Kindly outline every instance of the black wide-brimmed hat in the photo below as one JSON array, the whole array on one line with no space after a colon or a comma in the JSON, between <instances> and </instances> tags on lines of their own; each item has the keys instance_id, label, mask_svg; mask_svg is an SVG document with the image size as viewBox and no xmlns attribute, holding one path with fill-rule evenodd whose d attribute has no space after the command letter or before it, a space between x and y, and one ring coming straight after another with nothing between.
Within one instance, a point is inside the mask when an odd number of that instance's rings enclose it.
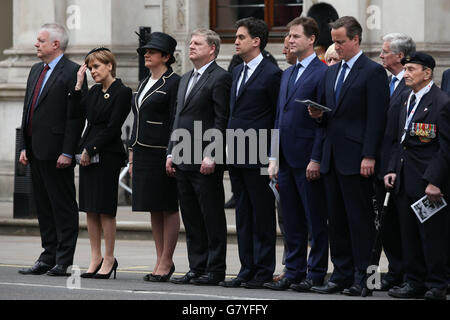
<instances>
[{"instance_id":1,"label":"black wide-brimmed hat","mask_svg":"<svg viewBox=\"0 0 450 320\"><path fill-rule=\"evenodd\" d=\"M177 41L172 37L166 33L158 32L153 32L146 40L146 44L143 46L137 49L138 54L145 55L147 49L154 49L170 55L170 58L168 62L169 65L175 62L174 53L177 45Z\"/></svg>"}]
</instances>

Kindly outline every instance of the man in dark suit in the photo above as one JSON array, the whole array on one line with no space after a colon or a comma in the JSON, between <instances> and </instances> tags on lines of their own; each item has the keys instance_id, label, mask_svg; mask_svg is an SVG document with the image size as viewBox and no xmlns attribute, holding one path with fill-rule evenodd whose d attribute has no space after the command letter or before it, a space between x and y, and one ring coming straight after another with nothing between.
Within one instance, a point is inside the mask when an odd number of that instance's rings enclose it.
<instances>
[{"instance_id":1,"label":"man in dark suit","mask_svg":"<svg viewBox=\"0 0 450 320\"><path fill-rule=\"evenodd\" d=\"M442 77L441 88L444 92L446 92L450 97L450 69L446 69L448 70L445 70Z\"/></svg>"},{"instance_id":2,"label":"man in dark suit","mask_svg":"<svg viewBox=\"0 0 450 320\"><path fill-rule=\"evenodd\" d=\"M317 109L309 108L312 116L321 120L325 130L325 134L320 172L325 175L324 180L329 213L329 228L331 259L335 268L326 286L311 288L315 292L328 294L341 291L347 295L360 295L365 284L366 275L375 234L373 202L373 177L384 131L386 114L389 103L389 92L387 74L382 66L374 62L362 53L360 47L362 28L355 18L346 16L332 23L332 37L338 54L342 61L327 70L325 81L325 98L322 103L333 110L325 114Z\"/></svg>"},{"instance_id":3,"label":"man in dark suit","mask_svg":"<svg viewBox=\"0 0 450 320\"><path fill-rule=\"evenodd\" d=\"M404 284L400 287L395 287L389 290L389 295L398 298L423 298L431 300L445 300L447 287L448 224L449 214L449 207L444 207L423 223L419 220L411 208L412 204L426 195L431 203L441 201L442 197L449 194L449 183L447 178L449 173L450 131L450 98L432 82L435 61L431 56L422 52L417 52L403 59L402 63L405 67L405 84L413 90L402 96L402 105L397 128L396 142L393 147L387 174L384 179L387 188L395 188L396 201L399 209L399 213L406 279Z\"/></svg>"},{"instance_id":4,"label":"man in dark suit","mask_svg":"<svg viewBox=\"0 0 450 320\"><path fill-rule=\"evenodd\" d=\"M238 245L241 268L238 277L220 284L226 287L237 287L244 283L246 288L263 288L264 283L271 281L275 267L275 251L276 229L275 202L274 196L269 186L270 177L261 174L262 163L258 157L261 153L265 154L269 153L270 139L270 132L273 128L281 74L281 70L268 60L263 58L261 51L265 48L268 38L268 28L264 21L253 18L240 19L236 24L237 31L235 43L236 51L242 58L244 63L233 69L233 80L230 101L230 115L228 128L236 134L227 138L229 171L234 194L236 199L236 225L238 236ZM260 130L266 130L267 135L261 134Z\"/></svg>"},{"instance_id":5,"label":"man in dark suit","mask_svg":"<svg viewBox=\"0 0 450 320\"><path fill-rule=\"evenodd\" d=\"M229 113L229 100L231 81L231 75L216 64L215 60L220 50L220 37L212 30L200 29L193 32L190 43L189 52L190 59L194 65L194 69L182 76L179 86L177 101L177 111L173 127L172 140L169 144L166 170L168 174L176 176L182 217L186 230L188 256L190 270L182 277L174 278L170 281L177 284L216 285L225 278L226 262L226 240L227 234L224 207L224 198L223 177L224 171L223 146L216 135L217 148L215 154L210 154L204 149L208 147L203 140L204 131L214 129L223 138ZM174 140L174 136L180 128L190 133L187 144L183 137L182 143L188 147L183 150ZM203 135L197 138L196 134ZM189 146L192 152L188 152Z\"/></svg>"},{"instance_id":6,"label":"man in dark suit","mask_svg":"<svg viewBox=\"0 0 450 320\"><path fill-rule=\"evenodd\" d=\"M78 235L78 208L75 196L74 173L74 154L80 134L82 124L79 119L70 119L67 100L69 91L75 87L79 65L67 59L64 55L68 42L68 37L64 27L56 24L45 24L39 32L36 44L37 56L43 61L33 66L28 79L22 121L22 150L19 161L25 165L31 164L32 181L41 236L43 252L33 267L18 271L23 274L41 274L46 273L52 276L67 276L67 268L73 264L73 258Z\"/></svg>"},{"instance_id":7,"label":"man in dark suit","mask_svg":"<svg viewBox=\"0 0 450 320\"><path fill-rule=\"evenodd\" d=\"M302 100L309 99L313 101L322 101L323 82L327 68L324 63L320 61L314 51L314 45L318 38L319 30L317 23L311 18L299 17L288 24L289 31L289 43L290 51L296 55L297 59L295 66L290 67L283 73L278 101L277 114L274 128L279 130L279 154L272 154L269 167L270 176L277 175L277 156L279 160L279 168L278 181L280 188L280 196L287 248L286 265L287 271L284 278L276 282L266 283L265 287L275 290L285 290L289 288L302 292L307 291L314 285L322 285L325 276L328 268L328 257L327 212L325 204L321 200L324 195L323 181L320 176L320 165L322 150L323 129L308 114L307 106L296 102L297 99ZM311 249L308 258L308 235L310 229L311 235Z\"/></svg>"},{"instance_id":8,"label":"man in dark suit","mask_svg":"<svg viewBox=\"0 0 450 320\"><path fill-rule=\"evenodd\" d=\"M441 85L441 89L445 92L450 96L450 69L448 69L443 73ZM448 263L448 267L447 265L448 271L448 286L447 293L450 293L450 252L449 252ZM449 220L449 231L450 229L450 218ZM450 242L449 245L449 249L450 251L450 246Z\"/></svg>"},{"instance_id":9,"label":"man in dark suit","mask_svg":"<svg viewBox=\"0 0 450 320\"><path fill-rule=\"evenodd\" d=\"M381 212L386 192L384 182L384 178L388 165L392 146L397 134L396 130L401 106L401 97L406 91L410 92L412 90L405 85L403 66L400 61L414 52L416 47L414 41L408 35L397 33L392 33L383 37L383 44L380 56L383 66L392 74L389 78L390 96L390 102L387 114L387 121L380 155L380 159L375 186L375 190L378 208L379 212ZM381 281L381 291L386 291L393 287L402 283L404 273L403 268L401 240L397 209L392 196L390 201L387 213L384 217L381 233L383 248L389 263L388 272Z\"/></svg>"}]
</instances>

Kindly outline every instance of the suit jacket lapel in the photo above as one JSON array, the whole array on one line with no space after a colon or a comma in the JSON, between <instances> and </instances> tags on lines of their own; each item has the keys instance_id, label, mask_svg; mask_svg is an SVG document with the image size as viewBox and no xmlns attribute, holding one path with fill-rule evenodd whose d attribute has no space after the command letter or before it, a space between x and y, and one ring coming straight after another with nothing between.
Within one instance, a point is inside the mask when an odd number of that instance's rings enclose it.
<instances>
[{"instance_id":1,"label":"suit jacket lapel","mask_svg":"<svg viewBox=\"0 0 450 320\"><path fill-rule=\"evenodd\" d=\"M180 111L183 109L186 103L185 102L186 94L188 87L189 81L194 71L192 69L191 71L183 76L180 81L178 94L178 100L179 104L178 105L180 108L179 112Z\"/></svg>"},{"instance_id":2,"label":"suit jacket lapel","mask_svg":"<svg viewBox=\"0 0 450 320\"><path fill-rule=\"evenodd\" d=\"M236 71L237 69L236 73L232 73L237 75L232 79L232 83L230 97L230 115L232 115L234 110L235 103L237 99L237 95L236 97L237 91L237 85L241 74L243 69L243 64L241 64L235 67Z\"/></svg>"},{"instance_id":3,"label":"suit jacket lapel","mask_svg":"<svg viewBox=\"0 0 450 320\"><path fill-rule=\"evenodd\" d=\"M342 86L338 102L336 107L338 108L340 105L347 91L351 85L360 74L360 70L363 66L365 57L363 53L356 61L350 71Z\"/></svg>"},{"instance_id":4,"label":"suit jacket lapel","mask_svg":"<svg viewBox=\"0 0 450 320\"><path fill-rule=\"evenodd\" d=\"M39 106L41 101L45 98L53 84L63 70L63 68L65 64L65 57L64 55L55 67L46 83L38 100L35 107L35 111Z\"/></svg>"},{"instance_id":5,"label":"suit jacket lapel","mask_svg":"<svg viewBox=\"0 0 450 320\"><path fill-rule=\"evenodd\" d=\"M39 77L42 72L44 68L44 63L41 63L36 69L32 76L30 83L31 83L30 87L26 88L28 89L27 101L26 104L29 108L30 107L33 97L35 88L39 79Z\"/></svg>"},{"instance_id":6,"label":"suit jacket lapel","mask_svg":"<svg viewBox=\"0 0 450 320\"><path fill-rule=\"evenodd\" d=\"M400 95L405 87L405 81L403 77L402 79L394 91L391 97L391 100L396 99L398 95Z\"/></svg>"},{"instance_id":7,"label":"suit jacket lapel","mask_svg":"<svg viewBox=\"0 0 450 320\"><path fill-rule=\"evenodd\" d=\"M302 83L306 82L307 78L312 74L315 66L314 64L316 63L316 59L318 60L317 56L308 66L304 71L300 77L297 81L295 86L295 90L293 90L289 96L286 101L287 104L299 89L301 87ZM287 91L287 87L286 85L286 89ZM323 62L318 61L321 63Z\"/></svg>"},{"instance_id":8,"label":"suit jacket lapel","mask_svg":"<svg viewBox=\"0 0 450 320\"><path fill-rule=\"evenodd\" d=\"M254 71L251 76L244 85L243 89L241 91L240 89L240 94L241 95L237 96L236 100L240 100L239 99L251 83L258 77L259 73L263 70L265 63L267 63L267 59L264 58L257 67ZM239 74L240 76L240 73Z\"/></svg>"},{"instance_id":9,"label":"suit jacket lapel","mask_svg":"<svg viewBox=\"0 0 450 320\"><path fill-rule=\"evenodd\" d=\"M429 112L429 108L431 107L433 98L432 100L433 95L431 93L432 90L434 90L434 84L431 91L424 95L420 101L419 106L418 106L411 122L416 122L424 118Z\"/></svg>"},{"instance_id":10,"label":"suit jacket lapel","mask_svg":"<svg viewBox=\"0 0 450 320\"><path fill-rule=\"evenodd\" d=\"M215 61L214 60L203 73L200 78L191 90L191 91L184 104L184 107L186 107L198 91L207 81L210 75L210 72L215 69L216 65Z\"/></svg>"}]
</instances>

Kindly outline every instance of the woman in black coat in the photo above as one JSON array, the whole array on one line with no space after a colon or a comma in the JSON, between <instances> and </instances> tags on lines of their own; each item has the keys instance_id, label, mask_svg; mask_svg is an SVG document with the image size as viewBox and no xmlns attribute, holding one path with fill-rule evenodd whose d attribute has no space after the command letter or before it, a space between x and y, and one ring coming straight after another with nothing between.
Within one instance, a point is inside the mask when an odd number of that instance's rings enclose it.
<instances>
[{"instance_id":1,"label":"woman in black coat","mask_svg":"<svg viewBox=\"0 0 450 320\"><path fill-rule=\"evenodd\" d=\"M157 255L157 261L152 273L145 276L143 280L157 282L166 282L174 272L175 268L172 258L177 242L180 223L176 182L175 178L167 177L165 168L167 148L176 111L176 98L180 77L174 73L170 66L175 60L173 55L177 44L176 40L164 33L155 32L143 47L137 50L139 54L145 57L145 65L150 71L150 76L141 83L132 103L132 109L134 113L134 122L131 140L132 146L129 157L130 171L132 178L132 205L133 211L143 211L151 213L152 232L155 243Z\"/></svg>"},{"instance_id":2,"label":"woman in black coat","mask_svg":"<svg viewBox=\"0 0 450 320\"><path fill-rule=\"evenodd\" d=\"M131 105L132 90L124 85L120 79L116 79L116 61L114 55L106 48L99 48L91 51L85 58L85 63L79 70L75 89L70 96L71 109L73 117L82 117L87 123L80 141L79 148L81 155L79 161L80 167L79 203L80 211L87 212L87 222L91 248L91 263L86 273L82 274L82 278L108 279L113 271L115 277L118 264L114 256L114 252L116 228L116 218L118 191L118 182L121 167L125 166L127 155L121 139L121 128L130 111ZM85 77L86 69L89 69L96 84L82 97L81 88ZM102 229L105 240L105 255L102 259L101 246L101 239Z\"/></svg>"}]
</instances>

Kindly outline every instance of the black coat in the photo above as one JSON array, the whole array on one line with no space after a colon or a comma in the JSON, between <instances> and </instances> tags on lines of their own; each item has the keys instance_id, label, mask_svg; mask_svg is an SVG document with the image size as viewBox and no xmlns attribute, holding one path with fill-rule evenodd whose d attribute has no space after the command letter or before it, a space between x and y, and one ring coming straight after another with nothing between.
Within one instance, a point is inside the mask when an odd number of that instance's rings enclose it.
<instances>
[{"instance_id":1,"label":"black coat","mask_svg":"<svg viewBox=\"0 0 450 320\"><path fill-rule=\"evenodd\" d=\"M70 107L73 118L80 118L87 120L87 124L78 146L78 153L85 149L91 157L98 153L109 152L122 154L125 161L126 154L121 137L122 133L121 129L130 111L131 105L132 90L124 85L120 79L116 79L109 88L105 94L102 90L102 84L97 84L92 87L84 98L81 97L81 93L73 91L70 96Z\"/></svg>"},{"instance_id":2,"label":"black coat","mask_svg":"<svg viewBox=\"0 0 450 320\"><path fill-rule=\"evenodd\" d=\"M229 113L229 102L231 82L231 75L217 64L216 62L212 62L210 66L206 69L191 91L186 100L185 97L193 70L183 75L180 81L177 98L177 110L173 130L180 129L186 129L191 134L191 162L188 164L184 163L177 165L181 170L199 171L203 158L203 154L197 155L199 164L194 158L194 122L201 122L202 130L198 133L203 136L197 138L202 139L205 132L209 129L216 129L224 134L225 132ZM169 142L168 154L172 154L173 147L178 143ZM203 141L202 146L202 152L209 143ZM219 158L217 160L218 164L220 164Z\"/></svg>"},{"instance_id":3,"label":"black coat","mask_svg":"<svg viewBox=\"0 0 450 320\"><path fill-rule=\"evenodd\" d=\"M442 189L446 189L447 185L448 168L450 148L450 98L434 84L429 93L423 96L418 106L411 122L437 125L437 132L434 138L421 138L417 135L411 136L408 131L402 144L399 143L403 134L406 118L406 107L410 93L403 94L402 105L397 130L397 143L393 146L388 171L397 173L396 186L397 192L400 187L400 183L404 182L404 186L407 196L418 199L424 196L428 182Z\"/></svg>"},{"instance_id":4,"label":"black coat","mask_svg":"<svg viewBox=\"0 0 450 320\"><path fill-rule=\"evenodd\" d=\"M386 173L389 163L390 156L393 143L395 143L397 134L397 127L399 119L400 110L403 105L402 102L402 98L405 93L410 93L411 89L405 85L404 77L398 85L393 94L390 98L389 108L387 112L386 126L383 139L380 155L380 164L378 174L379 179L383 180L384 176Z\"/></svg>"},{"instance_id":5,"label":"black coat","mask_svg":"<svg viewBox=\"0 0 450 320\"><path fill-rule=\"evenodd\" d=\"M139 107L139 97L151 77L148 77L140 83L138 90L132 100L132 109L134 116L133 128L131 138L131 146L139 146L151 148L167 149L168 144L176 110L176 100L180 76L175 74L170 67L166 72L150 89L145 95Z\"/></svg>"},{"instance_id":6,"label":"black coat","mask_svg":"<svg viewBox=\"0 0 450 320\"><path fill-rule=\"evenodd\" d=\"M21 144L21 150L26 149L28 155L31 147L34 155L38 160L56 160L62 153L71 155L75 154L78 140L82 127L82 122L76 118L71 118L68 106L68 97L70 90L75 87L79 65L69 60L64 55L55 67L45 85L35 107L33 115L32 136L32 146L28 145L29 140L25 139L26 135L27 122L29 110L35 87L39 77L44 67L44 63L42 62L33 65L28 78L23 111L21 130L22 135Z\"/></svg>"}]
</instances>

